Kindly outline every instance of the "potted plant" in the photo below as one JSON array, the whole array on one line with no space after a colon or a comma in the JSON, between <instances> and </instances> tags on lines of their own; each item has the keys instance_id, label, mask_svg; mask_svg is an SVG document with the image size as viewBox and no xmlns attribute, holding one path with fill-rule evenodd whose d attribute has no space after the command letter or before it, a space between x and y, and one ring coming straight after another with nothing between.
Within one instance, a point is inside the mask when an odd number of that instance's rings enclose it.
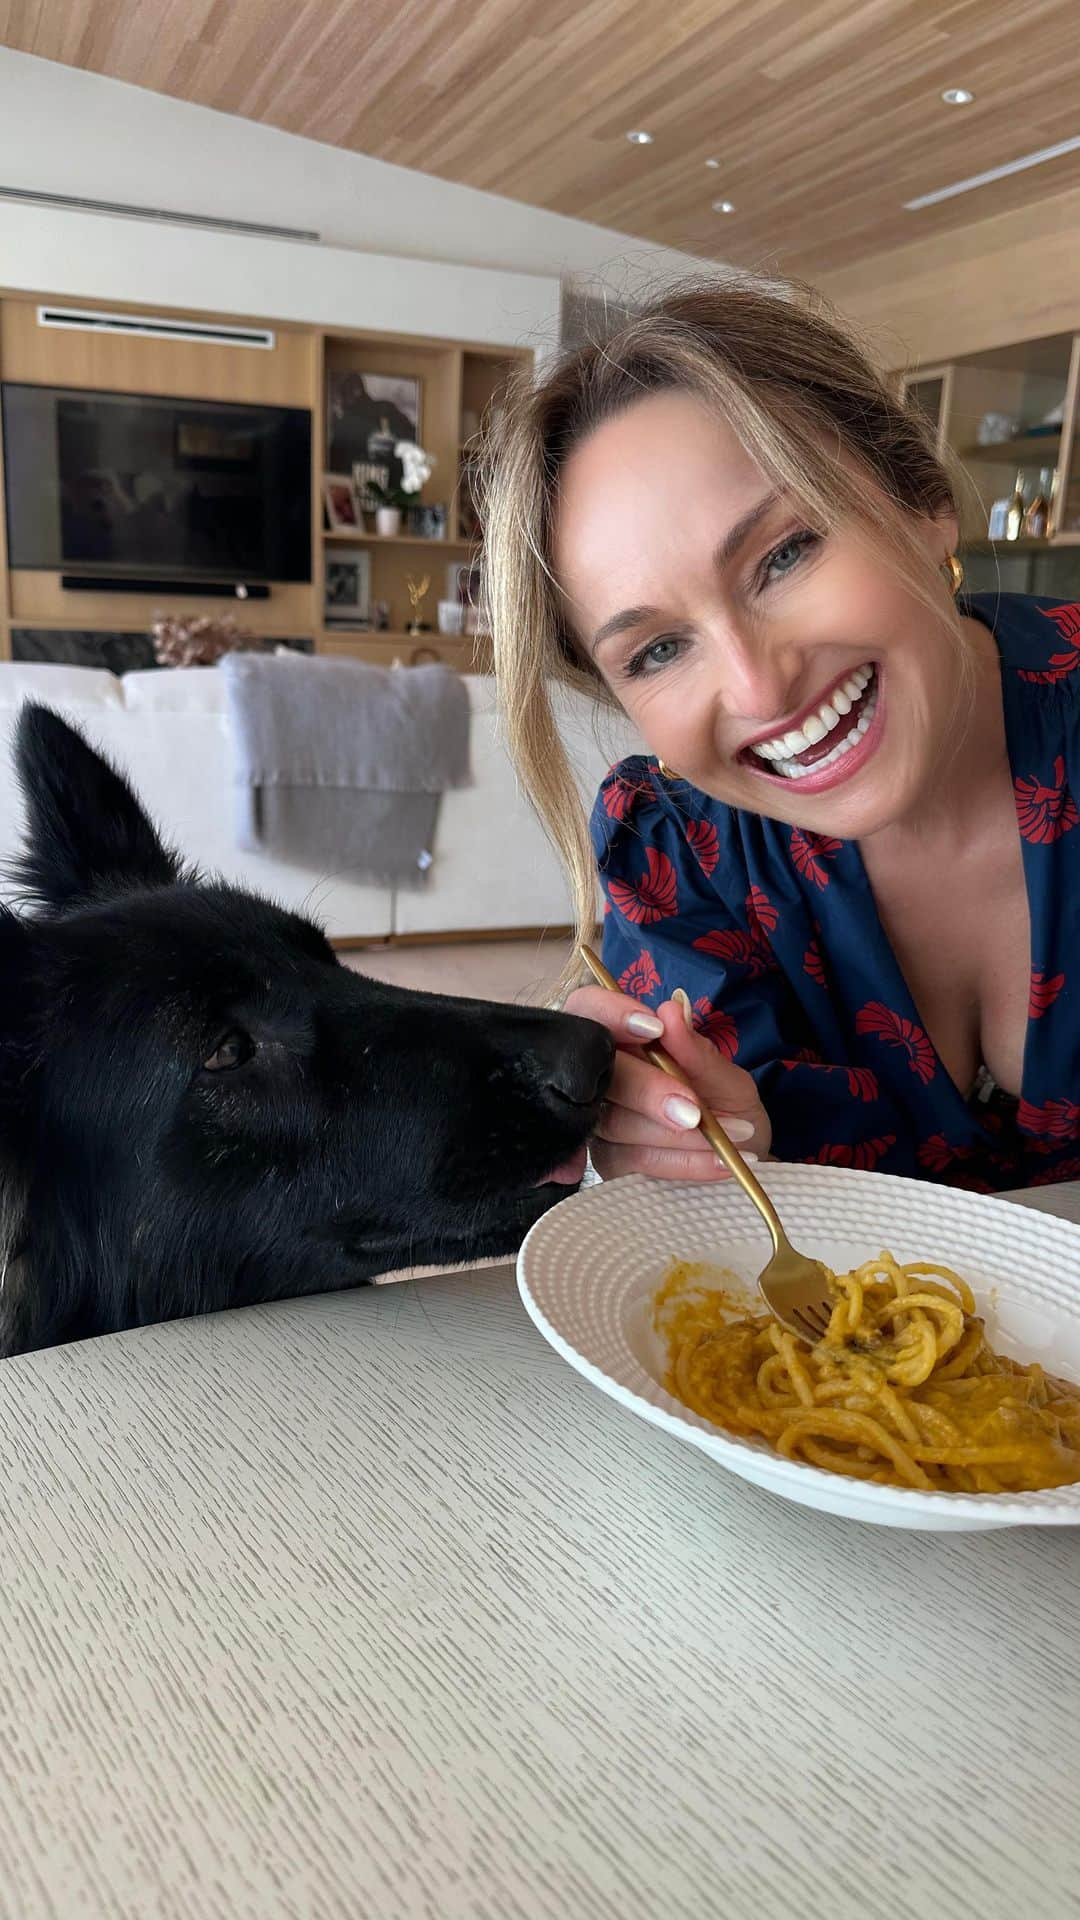
<instances>
[{"instance_id":1,"label":"potted plant","mask_svg":"<svg viewBox=\"0 0 1080 1920\"><path fill-rule=\"evenodd\" d=\"M393 449L395 459L401 464L401 479L394 485L385 487L374 481L368 482L368 493L375 502L376 531L383 536L397 535L400 531L402 510L415 503L416 497L430 476L436 463L434 458L414 442L397 441Z\"/></svg>"}]
</instances>

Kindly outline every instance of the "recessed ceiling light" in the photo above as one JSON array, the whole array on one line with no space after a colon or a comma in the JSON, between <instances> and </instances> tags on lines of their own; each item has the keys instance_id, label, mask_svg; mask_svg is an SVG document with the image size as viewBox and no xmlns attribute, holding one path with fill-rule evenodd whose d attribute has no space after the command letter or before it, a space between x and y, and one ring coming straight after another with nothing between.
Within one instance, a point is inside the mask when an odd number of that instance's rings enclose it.
<instances>
[{"instance_id":1,"label":"recessed ceiling light","mask_svg":"<svg viewBox=\"0 0 1080 1920\"><path fill-rule=\"evenodd\" d=\"M647 131L641 130L634 130L627 132L625 137L630 144L645 145L653 143L653 135Z\"/></svg>"},{"instance_id":2,"label":"recessed ceiling light","mask_svg":"<svg viewBox=\"0 0 1080 1920\"><path fill-rule=\"evenodd\" d=\"M719 200L712 203L712 210L722 214L732 214L735 210L734 204L728 200Z\"/></svg>"},{"instance_id":3,"label":"recessed ceiling light","mask_svg":"<svg viewBox=\"0 0 1080 1920\"><path fill-rule=\"evenodd\" d=\"M975 96L969 89L962 88L948 88L942 92L942 99L946 104L960 106L972 103Z\"/></svg>"},{"instance_id":4,"label":"recessed ceiling light","mask_svg":"<svg viewBox=\"0 0 1080 1920\"><path fill-rule=\"evenodd\" d=\"M709 158L704 162L707 168L716 170L720 168L721 162L716 158Z\"/></svg>"}]
</instances>

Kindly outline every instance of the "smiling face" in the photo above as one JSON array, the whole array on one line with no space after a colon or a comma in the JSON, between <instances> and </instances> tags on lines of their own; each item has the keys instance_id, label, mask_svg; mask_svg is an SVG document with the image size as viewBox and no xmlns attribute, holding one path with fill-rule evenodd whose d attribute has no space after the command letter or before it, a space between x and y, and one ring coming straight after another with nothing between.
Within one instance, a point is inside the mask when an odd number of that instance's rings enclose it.
<instances>
[{"instance_id":1,"label":"smiling face","mask_svg":"<svg viewBox=\"0 0 1080 1920\"><path fill-rule=\"evenodd\" d=\"M553 560L571 630L653 752L696 787L734 806L844 838L860 838L919 811L945 762L963 680L963 657L919 601L854 529L821 534L772 486L730 429L685 390L656 392L605 421L572 451L562 470ZM938 568L956 544L956 522L945 516L918 522L930 565Z\"/></svg>"}]
</instances>

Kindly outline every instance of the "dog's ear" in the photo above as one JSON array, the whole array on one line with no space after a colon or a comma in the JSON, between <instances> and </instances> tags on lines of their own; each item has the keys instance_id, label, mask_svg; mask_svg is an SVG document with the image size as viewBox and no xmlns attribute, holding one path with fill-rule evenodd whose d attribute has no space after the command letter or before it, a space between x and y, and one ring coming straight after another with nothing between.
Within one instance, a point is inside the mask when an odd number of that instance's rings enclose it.
<instances>
[{"instance_id":1,"label":"dog's ear","mask_svg":"<svg viewBox=\"0 0 1080 1920\"><path fill-rule=\"evenodd\" d=\"M27 813L25 850L14 865L14 876L27 900L48 910L61 911L123 888L172 885L183 873L177 856L164 846L125 780L86 741L80 733L48 708L29 702L21 712L16 732L15 759Z\"/></svg>"}]
</instances>

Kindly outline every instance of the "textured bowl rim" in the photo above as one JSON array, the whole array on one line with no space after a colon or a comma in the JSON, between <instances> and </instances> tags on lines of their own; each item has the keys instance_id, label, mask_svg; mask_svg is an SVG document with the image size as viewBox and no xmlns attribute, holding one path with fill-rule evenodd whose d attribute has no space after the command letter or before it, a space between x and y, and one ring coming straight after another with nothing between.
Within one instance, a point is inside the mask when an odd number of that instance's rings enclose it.
<instances>
[{"instance_id":1,"label":"textured bowl rim","mask_svg":"<svg viewBox=\"0 0 1080 1920\"><path fill-rule=\"evenodd\" d=\"M731 1192L730 1188L655 1181L632 1174L615 1182L596 1182L549 1210L531 1228L518 1252L517 1279L522 1302L542 1336L583 1377L652 1424L696 1446L699 1433L708 1439L707 1455L743 1478L803 1505L820 1506L794 1490L819 1488L829 1503L835 1502L840 1481L854 1506L860 1505L860 1489L868 1488L867 1511L854 1516L867 1523L879 1524L873 1508L893 1509L913 1522L918 1511L977 1517L980 1525L1080 1525L1080 1484L1013 1495L953 1493L883 1485L856 1480L777 1454L767 1443L739 1438L685 1406L647 1374L626 1342L626 1378L613 1375L573 1342L551 1319L533 1289L528 1272L538 1248L554 1237L562 1237L583 1210L631 1202L638 1193L663 1188L665 1196ZM785 1187L793 1194L803 1181L817 1189L828 1183L850 1192L853 1181L862 1189L870 1182L927 1194L928 1183L899 1176L837 1168L771 1163L768 1183L782 1205ZM1080 1277L1080 1225L1040 1210L1026 1210L1074 1266ZM1012 1230L1025 1209L1010 1200L948 1188L949 1202L978 1222L989 1211L1007 1212ZM1051 1275L1043 1284L1057 1308L1080 1315L1080 1284L1071 1288ZM768 1461L768 1478L748 1475L739 1463L749 1455ZM646 1398L631 1381L648 1381L656 1398Z\"/></svg>"}]
</instances>

